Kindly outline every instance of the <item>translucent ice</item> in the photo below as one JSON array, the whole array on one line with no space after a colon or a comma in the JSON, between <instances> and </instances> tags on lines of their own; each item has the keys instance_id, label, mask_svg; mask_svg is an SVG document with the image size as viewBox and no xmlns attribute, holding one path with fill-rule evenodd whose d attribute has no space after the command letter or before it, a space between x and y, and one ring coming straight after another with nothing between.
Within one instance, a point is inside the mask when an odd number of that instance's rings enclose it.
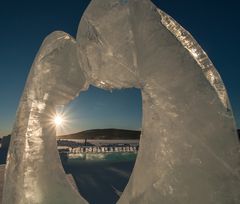
<instances>
[{"instance_id":1,"label":"translucent ice","mask_svg":"<svg viewBox=\"0 0 240 204\"><path fill-rule=\"evenodd\" d=\"M17 115L15 126L12 133L12 137L8 157L3 196L3 203L8 204L36 204L87 203L72 187L69 183L62 167L58 154L56 143L56 133L54 128L51 124L52 117L54 116L54 105L63 105L74 98L79 91L84 88L86 81L78 64L76 56L76 41L64 32L54 32L44 41L33 63L20 103Z\"/></svg>"},{"instance_id":2,"label":"translucent ice","mask_svg":"<svg viewBox=\"0 0 240 204\"><path fill-rule=\"evenodd\" d=\"M4 204L14 204L83 203L87 202L71 188L62 169L56 150L55 131L49 127L48 114L54 111L54 105L65 105L90 84L106 89L136 87L141 89L143 101L143 121L140 148L135 166L128 184L117 203L122 204L144 204L148 203L179 204L193 203L198 204L236 204L240 202L239 150L239 146L233 117L225 88L219 75L206 54L189 33L170 17L147 0L120 0L92 0L81 20L77 35L77 40L62 32L55 32L46 38L33 64L19 107L16 121L13 131L7 166L4 189Z\"/></svg>"}]
</instances>

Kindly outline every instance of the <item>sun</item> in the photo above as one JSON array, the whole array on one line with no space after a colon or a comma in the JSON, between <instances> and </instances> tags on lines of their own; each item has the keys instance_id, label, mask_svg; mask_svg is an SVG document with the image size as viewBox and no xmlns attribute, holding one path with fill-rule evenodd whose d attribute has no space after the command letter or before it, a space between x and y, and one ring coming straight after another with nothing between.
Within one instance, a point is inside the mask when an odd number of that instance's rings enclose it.
<instances>
[{"instance_id":1,"label":"sun","mask_svg":"<svg viewBox=\"0 0 240 204\"><path fill-rule=\"evenodd\" d=\"M54 124L57 126L61 126L63 122L63 117L59 115L56 115L54 118Z\"/></svg>"},{"instance_id":2,"label":"sun","mask_svg":"<svg viewBox=\"0 0 240 204\"><path fill-rule=\"evenodd\" d=\"M69 127L70 129L71 119L69 117L69 111L65 110L61 107L57 107L54 111L47 113L48 114L48 118L47 122L50 127L56 131L56 136L66 134L64 133L68 131Z\"/></svg>"}]
</instances>

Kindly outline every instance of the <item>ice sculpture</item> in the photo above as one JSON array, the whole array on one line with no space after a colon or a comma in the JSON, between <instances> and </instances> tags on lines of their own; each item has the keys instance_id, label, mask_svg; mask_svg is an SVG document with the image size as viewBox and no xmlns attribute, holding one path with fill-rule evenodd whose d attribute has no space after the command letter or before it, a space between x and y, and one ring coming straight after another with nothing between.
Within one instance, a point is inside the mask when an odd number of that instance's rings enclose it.
<instances>
[{"instance_id":1,"label":"ice sculpture","mask_svg":"<svg viewBox=\"0 0 240 204\"><path fill-rule=\"evenodd\" d=\"M50 124L54 113L54 106L58 105L62 105L73 99L80 90L85 88L86 84L86 80L82 74L82 70L78 65L76 54L76 41L66 33L60 32L54 32L45 39L35 59L25 86L24 92L21 98L16 121L13 131L8 156L3 195L3 203L8 204L48 204L87 203L70 185L68 182L59 158L56 143L56 133L54 127Z\"/></svg>"},{"instance_id":2,"label":"ice sculpture","mask_svg":"<svg viewBox=\"0 0 240 204\"><path fill-rule=\"evenodd\" d=\"M48 114L53 111L55 106L66 104L91 84L104 89L135 87L141 89L143 101L143 118L140 148L135 166L128 184L118 202L120 204L137 204L156 203L170 204L174 203L183 204L189 203L200 204L227 204L231 203L236 204L240 202L239 147L234 121L225 88L219 75L206 54L189 33L170 17L162 11L158 9L148 0L92 0L81 20L78 31L76 41L70 36L62 32L55 32L46 38L32 66L19 107L16 121L13 131L5 179L3 204L35 204L88 203L73 190L67 181L63 171L56 151L55 132L49 127Z\"/></svg>"}]
</instances>

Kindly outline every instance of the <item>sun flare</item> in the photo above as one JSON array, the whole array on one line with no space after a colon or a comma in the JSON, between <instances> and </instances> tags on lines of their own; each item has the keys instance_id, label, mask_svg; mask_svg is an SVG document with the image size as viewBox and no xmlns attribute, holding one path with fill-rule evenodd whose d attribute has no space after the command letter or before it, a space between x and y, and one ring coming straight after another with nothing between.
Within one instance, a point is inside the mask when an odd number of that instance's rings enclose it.
<instances>
[{"instance_id":1,"label":"sun flare","mask_svg":"<svg viewBox=\"0 0 240 204\"><path fill-rule=\"evenodd\" d=\"M54 123L57 127L58 126L62 125L63 121L63 117L59 115L56 115L54 118Z\"/></svg>"},{"instance_id":2,"label":"sun flare","mask_svg":"<svg viewBox=\"0 0 240 204\"><path fill-rule=\"evenodd\" d=\"M49 127L56 131L56 136L61 135L67 134L65 133L70 129L71 121L71 115L69 111L68 110L61 107L56 107L56 109L47 113L48 115L48 120L45 122L47 122Z\"/></svg>"}]
</instances>

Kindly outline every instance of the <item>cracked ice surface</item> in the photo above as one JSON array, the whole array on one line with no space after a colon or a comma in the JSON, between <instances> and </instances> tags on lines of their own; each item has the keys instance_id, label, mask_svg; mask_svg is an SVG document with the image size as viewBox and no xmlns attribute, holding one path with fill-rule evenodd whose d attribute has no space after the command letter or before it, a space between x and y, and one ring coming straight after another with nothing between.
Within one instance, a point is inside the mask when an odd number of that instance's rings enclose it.
<instances>
[{"instance_id":1,"label":"cracked ice surface","mask_svg":"<svg viewBox=\"0 0 240 204\"><path fill-rule=\"evenodd\" d=\"M62 32L55 32L48 36L41 47L31 69L20 103L9 152L4 189L4 204L88 203L72 190L62 169L56 150L55 131L50 128L47 122L48 114L54 110L54 105L64 105L74 98L90 84L106 89L133 87L140 88L142 92L143 108L143 120L140 147L136 163L128 184L117 203L122 204L160 203L169 204L175 203L182 204L190 203L199 204L227 204L231 203L236 204L240 202L239 159L239 146L233 117L224 85L220 77L209 58L189 33L169 16L157 8L148 0L139 1L135 0L124 1L112 0L92 0L81 20L78 31L76 41L70 36Z\"/></svg>"}]
</instances>

